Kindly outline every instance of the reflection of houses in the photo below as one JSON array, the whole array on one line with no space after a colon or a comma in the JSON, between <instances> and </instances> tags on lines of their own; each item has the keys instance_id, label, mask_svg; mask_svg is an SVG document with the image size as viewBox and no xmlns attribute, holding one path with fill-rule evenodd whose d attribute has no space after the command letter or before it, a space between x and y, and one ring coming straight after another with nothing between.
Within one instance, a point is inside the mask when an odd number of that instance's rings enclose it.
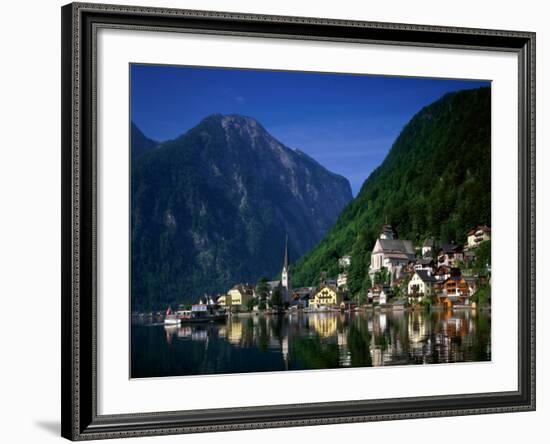
<instances>
[{"instance_id":1,"label":"reflection of houses","mask_svg":"<svg viewBox=\"0 0 550 444\"><path fill-rule=\"evenodd\" d=\"M230 289L227 294L219 297L217 303L224 307L230 307L228 306L239 308L246 306L247 302L252 299L254 294L253 287L249 285L243 284L237 284Z\"/></svg>"},{"instance_id":2,"label":"reflection of houses","mask_svg":"<svg viewBox=\"0 0 550 444\"><path fill-rule=\"evenodd\" d=\"M471 229L467 234L467 239L466 248L470 249L474 249L478 247L480 243L490 240L491 235L491 231L489 227L485 225L479 225Z\"/></svg>"},{"instance_id":3,"label":"reflection of houses","mask_svg":"<svg viewBox=\"0 0 550 444\"><path fill-rule=\"evenodd\" d=\"M426 297L430 297L433 293L433 289L436 279L429 270L417 270L409 282L407 290L409 298L409 302L418 302Z\"/></svg>"},{"instance_id":4,"label":"reflection of houses","mask_svg":"<svg viewBox=\"0 0 550 444\"><path fill-rule=\"evenodd\" d=\"M373 281L376 273L380 272L385 268L389 274L391 282L400 277L402 273L402 269L411 261L415 261L415 251L412 241L397 239L393 229L389 224L383 226L382 231L374 246L371 256L371 261L369 269L369 275Z\"/></svg>"},{"instance_id":5,"label":"reflection of houses","mask_svg":"<svg viewBox=\"0 0 550 444\"><path fill-rule=\"evenodd\" d=\"M438 253L438 263L441 267L441 265L452 267L456 266L458 261L463 262L464 258L462 247L452 244L443 244Z\"/></svg>"},{"instance_id":6,"label":"reflection of houses","mask_svg":"<svg viewBox=\"0 0 550 444\"><path fill-rule=\"evenodd\" d=\"M239 319L232 319L227 329L227 339L231 344L235 345L239 344L243 336L243 321Z\"/></svg>"},{"instance_id":7,"label":"reflection of houses","mask_svg":"<svg viewBox=\"0 0 550 444\"><path fill-rule=\"evenodd\" d=\"M337 331L337 317L333 314L318 313L310 318L310 324L319 336L325 338L330 337L335 335Z\"/></svg>"},{"instance_id":8,"label":"reflection of houses","mask_svg":"<svg viewBox=\"0 0 550 444\"><path fill-rule=\"evenodd\" d=\"M342 298L336 287L332 285L328 284L323 284L313 296L309 301L309 306L314 308L329 307L334 307L338 306L342 300Z\"/></svg>"},{"instance_id":9,"label":"reflection of houses","mask_svg":"<svg viewBox=\"0 0 550 444\"><path fill-rule=\"evenodd\" d=\"M425 314L416 312L409 314L408 327L408 338L410 342L414 344L423 343L426 338L428 334L428 321L426 323Z\"/></svg>"}]
</instances>

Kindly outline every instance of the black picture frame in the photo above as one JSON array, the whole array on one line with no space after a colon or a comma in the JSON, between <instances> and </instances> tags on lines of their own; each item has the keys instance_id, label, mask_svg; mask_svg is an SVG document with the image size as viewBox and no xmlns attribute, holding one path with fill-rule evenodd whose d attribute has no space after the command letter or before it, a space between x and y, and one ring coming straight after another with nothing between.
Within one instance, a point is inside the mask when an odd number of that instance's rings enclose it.
<instances>
[{"instance_id":1,"label":"black picture frame","mask_svg":"<svg viewBox=\"0 0 550 444\"><path fill-rule=\"evenodd\" d=\"M94 4L73 3L62 7L62 98L62 333L62 436L72 440L110 438L339 423L525 411L535 410L535 33L311 18L275 16ZM362 43L368 43L511 52L517 55L519 70L519 123L518 156L519 173L518 194L519 201L518 314L518 391L355 401L163 412L101 416L97 414L96 348L96 177L95 40L98 27L191 32Z\"/></svg>"}]
</instances>

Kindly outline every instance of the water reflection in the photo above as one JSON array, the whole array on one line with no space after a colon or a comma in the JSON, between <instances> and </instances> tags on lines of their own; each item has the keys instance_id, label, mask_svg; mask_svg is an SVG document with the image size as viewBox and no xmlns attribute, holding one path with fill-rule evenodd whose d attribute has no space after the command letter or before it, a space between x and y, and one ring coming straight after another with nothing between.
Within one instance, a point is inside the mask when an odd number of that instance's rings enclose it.
<instances>
[{"instance_id":1,"label":"water reflection","mask_svg":"<svg viewBox=\"0 0 550 444\"><path fill-rule=\"evenodd\" d=\"M231 317L223 324L173 326L138 324L132 325L132 377L141 377L311 369L462 362L490 360L490 312L462 311L435 311L430 313L421 311L372 311L365 313L291 313L284 316L242 315Z\"/></svg>"}]
</instances>

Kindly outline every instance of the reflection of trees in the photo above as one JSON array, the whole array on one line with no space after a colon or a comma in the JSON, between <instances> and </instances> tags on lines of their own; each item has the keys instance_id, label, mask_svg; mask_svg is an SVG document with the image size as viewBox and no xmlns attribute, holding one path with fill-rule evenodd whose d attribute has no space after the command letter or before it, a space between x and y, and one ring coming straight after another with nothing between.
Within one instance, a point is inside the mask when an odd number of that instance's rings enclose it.
<instances>
[{"instance_id":1,"label":"reflection of trees","mask_svg":"<svg viewBox=\"0 0 550 444\"><path fill-rule=\"evenodd\" d=\"M267 326L267 322L265 317L261 317L257 325L257 331L256 342L259 349L264 352L268 350L269 344L269 339Z\"/></svg>"},{"instance_id":2,"label":"reflection of trees","mask_svg":"<svg viewBox=\"0 0 550 444\"><path fill-rule=\"evenodd\" d=\"M355 322L351 324L350 323L347 338L347 344L351 358L351 366L356 367L367 367L372 365L372 360L370 352L370 335L368 331L366 323L362 322Z\"/></svg>"},{"instance_id":3,"label":"reflection of trees","mask_svg":"<svg viewBox=\"0 0 550 444\"><path fill-rule=\"evenodd\" d=\"M473 335L472 352L475 360L487 360L487 356L490 356L491 350L490 348L491 344L490 338L491 326L491 321L489 316L482 315L484 316L475 316L473 319L475 334Z\"/></svg>"},{"instance_id":4,"label":"reflection of trees","mask_svg":"<svg viewBox=\"0 0 550 444\"><path fill-rule=\"evenodd\" d=\"M338 368L339 356L338 345L334 343L327 343L322 341L319 335L306 337L293 337L290 342L289 353L291 362L297 363L298 368L318 369L329 368Z\"/></svg>"}]
</instances>

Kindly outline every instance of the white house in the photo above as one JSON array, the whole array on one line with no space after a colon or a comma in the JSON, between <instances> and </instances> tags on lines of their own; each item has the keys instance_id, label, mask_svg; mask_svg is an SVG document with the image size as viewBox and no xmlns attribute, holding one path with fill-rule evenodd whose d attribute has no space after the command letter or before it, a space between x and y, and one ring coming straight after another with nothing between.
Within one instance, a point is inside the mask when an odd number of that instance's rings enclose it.
<instances>
[{"instance_id":1,"label":"white house","mask_svg":"<svg viewBox=\"0 0 550 444\"><path fill-rule=\"evenodd\" d=\"M431 256L433 253L434 244L434 240L431 238L427 239L426 239L422 247L422 255L423 257L427 256Z\"/></svg>"},{"instance_id":2,"label":"white house","mask_svg":"<svg viewBox=\"0 0 550 444\"><path fill-rule=\"evenodd\" d=\"M409 302L415 300L419 301L433 294L433 287L436 280L430 271L426 270L416 270L414 274L408 284L407 292L409 297Z\"/></svg>"},{"instance_id":3,"label":"white house","mask_svg":"<svg viewBox=\"0 0 550 444\"><path fill-rule=\"evenodd\" d=\"M479 244L485 241L490 240L491 236L491 231L489 227L485 225L479 225L467 232L467 241L466 248L470 249L477 248Z\"/></svg>"},{"instance_id":4,"label":"white house","mask_svg":"<svg viewBox=\"0 0 550 444\"><path fill-rule=\"evenodd\" d=\"M347 287L347 273L346 272L338 274L337 281L337 285L338 289L345 290Z\"/></svg>"}]
</instances>

